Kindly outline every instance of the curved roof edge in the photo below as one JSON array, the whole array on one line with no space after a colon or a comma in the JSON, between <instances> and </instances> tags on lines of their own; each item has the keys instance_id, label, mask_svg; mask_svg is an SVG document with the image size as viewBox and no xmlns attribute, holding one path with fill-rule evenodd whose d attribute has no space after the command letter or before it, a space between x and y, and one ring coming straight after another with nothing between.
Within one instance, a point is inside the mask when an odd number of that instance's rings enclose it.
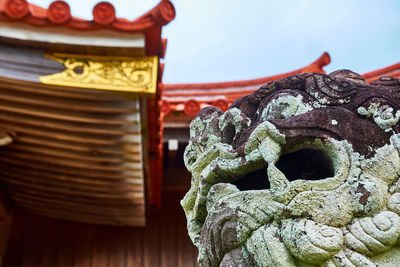
<instances>
[{"instance_id":1,"label":"curved roof edge","mask_svg":"<svg viewBox=\"0 0 400 267\"><path fill-rule=\"evenodd\" d=\"M268 82L274 80L280 79L294 74L306 72L310 72L325 73L323 67L329 64L332 61L328 52L324 52L318 59L306 66L302 68L289 72L281 74L260 78L247 80L233 81L225 82L205 83L167 84L162 84L162 88L166 91L177 89L181 90L182 89L188 90L189 89L212 89L234 87L242 87L263 84Z\"/></svg>"},{"instance_id":2,"label":"curved roof edge","mask_svg":"<svg viewBox=\"0 0 400 267\"><path fill-rule=\"evenodd\" d=\"M143 15L132 21L125 19L116 17L115 9L113 5L107 2L101 2L95 5L93 9L93 20L86 20L74 17L71 14L69 5L64 1L55 1L50 4L48 8L43 8L30 3L25 0L0 0L0 21L8 22L19 21L35 26L46 27L57 26L61 25L70 29L88 31L106 28L107 29L135 33L144 31L154 27L161 27L167 24L175 18L175 9L172 3L168 0L163 0L152 9Z\"/></svg>"}]
</instances>

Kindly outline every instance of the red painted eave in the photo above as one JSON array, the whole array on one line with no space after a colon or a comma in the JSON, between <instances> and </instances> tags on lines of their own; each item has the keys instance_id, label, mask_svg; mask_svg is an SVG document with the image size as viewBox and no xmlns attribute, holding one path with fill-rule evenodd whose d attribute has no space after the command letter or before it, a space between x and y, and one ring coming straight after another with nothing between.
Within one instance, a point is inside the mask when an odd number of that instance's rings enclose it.
<instances>
[{"instance_id":1,"label":"red painted eave","mask_svg":"<svg viewBox=\"0 0 400 267\"><path fill-rule=\"evenodd\" d=\"M23 22L35 26L46 27L57 26L61 25L68 28L76 30L83 30L87 31L105 28L112 30L134 33L143 32L150 30L157 27L161 27L167 24L175 18L175 9L172 3L167 0L163 0L151 10L136 19L132 21L122 18L116 17L115 9L112 4L105 2L101 2L95 5L93 9L93 20L85 20L71 16L70 8L67 2L63 1L55 1L50 4L48 8L43 8L30 3L25 0L0 0L0 21L10 22L17 21Z\"/></svg>"}]
</instances>

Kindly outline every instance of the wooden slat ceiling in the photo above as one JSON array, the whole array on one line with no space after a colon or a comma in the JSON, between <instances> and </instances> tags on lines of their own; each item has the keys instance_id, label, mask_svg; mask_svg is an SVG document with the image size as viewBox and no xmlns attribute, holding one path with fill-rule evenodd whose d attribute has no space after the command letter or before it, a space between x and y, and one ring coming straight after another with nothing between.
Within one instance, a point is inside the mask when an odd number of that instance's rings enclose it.
<instances>
[{"instance_id":1,"label":"wooden slat ceiling","mask_svg":"<svg viewBox=\"0 0 400 267\"><path fill-rule=\"evenodd\" d=\"M142 125L140 111L140 100L121 94L105 91L71 88L62 88L8 79L0 78L0 127L11 133L15 138L12 144L0 148L0 180L14 208L51 217L92 223L124 225L145 225L145 209L142 140Z\"/></svg>"}]
</instances>

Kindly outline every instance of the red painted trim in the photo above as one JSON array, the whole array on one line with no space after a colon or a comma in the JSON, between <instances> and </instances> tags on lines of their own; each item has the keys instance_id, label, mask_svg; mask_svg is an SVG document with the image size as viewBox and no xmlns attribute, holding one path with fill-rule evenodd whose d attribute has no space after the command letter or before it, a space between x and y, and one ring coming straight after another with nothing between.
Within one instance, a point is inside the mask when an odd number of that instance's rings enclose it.
<instances>
[{"instance_id":1,"label":"red painted trim","mask_svg":"<svg viewBox=\"0 0 400 267\"><path fill-rule=\"evenodd\" d=\"M394 72L389 75L390 76L395 77L399 77L400 75L400 71L396 72Z\"/></svg>"},{"instance_id":2,"label":"red painted trim","mask_svg":"<svg viewBox=\"0 0 400 267\"><path fill-rule=\"evenodd\" d=\"M160 58L165 58L166 51L167 45L167 39L163 38L161 40L161 53Z\"/></svg>"},{"instance_id":3,"label":"red painted trim","mask_svg":"<svg viewBox=\"0 0 400 267\"><path fill-rule=\"evenodd\" d=\"M162 162L163 164L163 114L161 113L162 107L161 95L161 91L157 89L157 95L153 98L148 98L147 100L148 106L147 110L148 116L148 134L149 146L148 150L149 154L149 169L150 173L149 186L149 205L161 206L162 181L163 169Z\"/></svg>"},{"instance_id":4,"label":"red painted trim","mask_svg":"<svg viewBox=\"0 0 400 267\"><path fill-rule=\"evenodd\" d=\"M259 87L265 83L255 84L251 89L239 89L242 87L238 87L230 91L219 91L219 89L208 88L204 89L198 89L202 91L200 92L192 92L195 88L191 88L194 89L183 92L176 93L174 90L164 90L163 95L163 96L176 97L180 96L184 97L193 96L212 96L223 95L227 96L232 94L235 95L239 94L241 95L248 94L252 92Z\"/></svg>"},{"instance_id":5,"label":"red painted trim","mask_svg":"<svg viewBox=\"0 0 400 267\"><path fill-rule=\"evenodd\" d=\"M366 80L370 79L374 77L384 76L389 74L389 76L393 76L392 75L388 73L390 73L399 69L400 69L400 62L380 69L374 71L368 72L362 75Z\"/></svg>"},{"instance_id":6,"label":"red painted trim","mask_svg":"<svg viewBox=\"0 0 400 267\"><path fill-rule=\"evenodd\" d=\"M371 82L375 80L378 80L380 77L385 76L390 76L394 78L400 78L400 71L394 72L391 71L387 73L382 73L382 75L370 76L372 77L366 78L367 83L368 82Z\"/></svg>"},{"instance_id":7,"label":"red painted trim","mask_svg":"<svg viewBox=\"0 0 400 267\"><path fill-rule=\"evenodd\" d=\"M146 56L157 55L161 58L161 55L162 51L160 51L161 33L161 27L154 27L147 30L145 32L145 41L146 45L145 52Z\"/></svg>"},{"instance_id":8,"label":"red painted trim","mask_svg":"<svg viewBox=\"0 0 400 267\"><path fill-rule=\"evenodd\" d=\"M168 101L162 100L161 110L162 114L167 115L168 115L171 109L170 105Z\"/></svg>"}]
</instances>

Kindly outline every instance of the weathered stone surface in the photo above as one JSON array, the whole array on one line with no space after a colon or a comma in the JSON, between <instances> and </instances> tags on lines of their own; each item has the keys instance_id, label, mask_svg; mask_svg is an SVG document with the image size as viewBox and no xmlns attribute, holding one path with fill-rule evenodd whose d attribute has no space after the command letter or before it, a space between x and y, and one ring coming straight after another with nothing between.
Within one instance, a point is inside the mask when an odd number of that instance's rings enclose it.
<instances>
[{"instance_id":1,"label":"weathered stone surface","mask_svg":"<svg viewBox=\"0 0 400 267\"><path fill-rule=\"evenodd\" d=\"M369 84L359 75L347 70L340 70L327 75L310 73L296 75L269 83L249 95L236 100L225 113L217 108L210 107L202 110L191 123L190 142L186 149L184 158L186 166L192 174L192 182L190 190L181 202L187 217L189 235L199 250L199 265L205 266L400 266L400 89L400 81L387 76Z\"/></svg>"}]
</instances>

